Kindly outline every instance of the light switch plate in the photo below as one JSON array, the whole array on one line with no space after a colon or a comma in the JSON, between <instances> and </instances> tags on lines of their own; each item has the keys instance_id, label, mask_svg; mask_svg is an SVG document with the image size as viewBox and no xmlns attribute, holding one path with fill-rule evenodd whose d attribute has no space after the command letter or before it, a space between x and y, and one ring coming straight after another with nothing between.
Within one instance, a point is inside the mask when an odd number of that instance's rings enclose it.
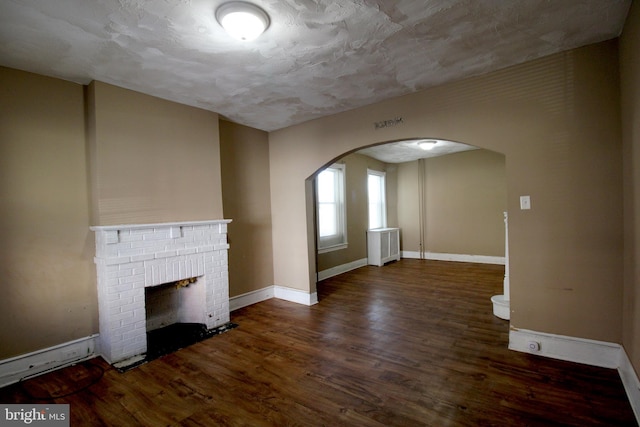
<instances>
[{"instance_id":1,"label":"light switch plate","mask_svg":"<svg viewBox=\"0 0 640 427\"><path fill-rule=\"evenodd\" d=\"M526 195L527 196L520 196L520 209L523 210L527 210L531 209L531 205L530 196Z\"/></svg>"}]
</instances>

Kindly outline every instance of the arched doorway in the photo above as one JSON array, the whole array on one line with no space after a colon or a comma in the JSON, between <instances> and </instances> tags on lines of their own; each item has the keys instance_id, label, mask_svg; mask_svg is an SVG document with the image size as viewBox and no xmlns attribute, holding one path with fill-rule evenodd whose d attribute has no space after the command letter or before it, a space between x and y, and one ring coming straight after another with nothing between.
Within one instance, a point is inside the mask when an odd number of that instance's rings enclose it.
<instances>
[{"instance_id":1,"label":"arched doorway","mask_svg":"<svg viewBox=\"0 0 640 427\"><path fill-rule=\"evenodd\" d=\"M507 201L505 155L465 144L439 140L440 150L423 150L418 145L426 139L413 139L374 145L345 154L335 161L345 167L347 179L347 191L348 245L333 251L315 251L316 277L318 281L367 264L366 240L367 220L366 179L368 169L384 171L387 177L388 227L400 227L402 257L411 258L505 264L505 240L504 215ZM317 243L317 211L315 216L310 215ZM315 187L312 183L308 187L312 192Z\"/></svg>"}]
</instances>

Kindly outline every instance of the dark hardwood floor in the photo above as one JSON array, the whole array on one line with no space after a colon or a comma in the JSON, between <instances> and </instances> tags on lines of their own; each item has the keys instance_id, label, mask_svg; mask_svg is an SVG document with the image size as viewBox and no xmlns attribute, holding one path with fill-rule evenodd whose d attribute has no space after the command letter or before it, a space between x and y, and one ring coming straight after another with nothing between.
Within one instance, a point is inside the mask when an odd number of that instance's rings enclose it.
<instances>
[{"instance_id":1,"label":"dark hardwood floor","mask_svg":"<svg viewBox=\"0 0 640 427\"><path fill-rule=\"evenodd\" d=\"M232 319L239 327L121 374L98 358L17 384L0 390L1 403L70 403L72 426L215 426L219 425L256 426L554 426L622 426L637 425L617 371L549 359L508 350L508 323L493 316L490 297L502 291L503 267L499 266L417 260L404 260L381 267L365 267L318 283L319 305L308 307L274 299L232 312ZM51 395L54 400L38 400Z\"/></svg>"}]
</instances>

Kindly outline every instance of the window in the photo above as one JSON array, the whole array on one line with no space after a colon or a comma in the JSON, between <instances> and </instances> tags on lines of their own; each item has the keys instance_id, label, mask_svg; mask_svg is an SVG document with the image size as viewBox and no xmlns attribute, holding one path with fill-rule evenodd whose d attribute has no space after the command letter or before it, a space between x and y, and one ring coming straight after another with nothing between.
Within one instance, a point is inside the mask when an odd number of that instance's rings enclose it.
<instances>
[{"instance_id":1,"label":"window","mask_svg":"<svg viewBox=\"0 0 640 427\"><path fill-rule=\"evenodd\" d=\"M383 228L386 227L386 208L385 185L385 173L383 172L372 170L368 170L368 202L369 224L369 229Z\"/></svg>"},{"instance_id":2,"label":"window","mask_svg":"<svg viewBox=\"0 0 640 427\"><path fill-rule=\"evenodd\" d=\"M345 248L347 244L346 231L346 209L344 197L345 191L345 164L334 164L319 173L316 180L317 204L318 240L318 251L321 253Z\"/></svg>"}]
</instances>

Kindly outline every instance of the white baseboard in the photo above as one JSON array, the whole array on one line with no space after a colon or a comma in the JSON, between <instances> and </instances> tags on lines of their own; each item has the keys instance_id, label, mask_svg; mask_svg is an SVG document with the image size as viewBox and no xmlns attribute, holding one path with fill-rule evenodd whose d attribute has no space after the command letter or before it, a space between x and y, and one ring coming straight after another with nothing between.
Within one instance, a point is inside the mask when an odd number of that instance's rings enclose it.
<instances>
[{"instance_id":1,"label":"white baseboard","mask_svg":"<svg viewBox=\"0 0 640 427\"><path fill-rule=\"evenodd\" d=\"M401 258L416 259L421 259L420 252L412 251L401 251Z\"/></svg>"},{"instance_id":2,"label":"white baseboard","mask_svg":"<svg viewBox=\"0 0 640 427\"><path fill-rule=\"evenodd\" d=\"M636 372L632 365L624 348L621 348L618 371L633 411L638 422L640 425L640 381Z\"/></svg>"},{"instance_id":3,"label":"white baseboard","mask_svg":"<svg viewBox=\"0 0 640 427\"><path fill-rule=\"evenodd\" d=\"M509 349L572 362L580 363L607 368L617 369L637 421L640 425L640 381L629 359L623 346L613 343L586 339L512 328L509 333ZM529 343L538 343L539 349L534 345L530 348Z\"/></svg>"},{"instance_id":4,"label":"white baseboard","mask_svg":"<svg viewBox=\"0 0 640 427\"><path fill-rule=\"evenodd\" d=\"M367 265L367 258L363 258L349 263L344 264L334 267L318 272L317 280L319 281L353 270Z\"/></svg>"},{"instance_id":5,"label":"white baseboard","mask_svg":"<svg viewBox=\"0 0 640 427\"><path fill-rule=\"evenodd\" d=\"M402 258L419 259L423 259L445 261L465 262L472 263L505 265L505 257L461 254L437 253L428 252L424 253L423 257L420 256L420 252L412 251L402 251L401 254Z\"/></svg>"},{"instance_id":6,"label":"white baseboard","mask_svg":"<svg viewBox=\"0 0 640 427\"><path fill-rule=\"evenodd\" d=\"M0 387L15 383L23 379L29 378L46 372L68 366L83 360L86 360L97 356L96 348L98 333L88 337L82 338L44 349L7 359L0 360Z\"/></svg>"},{"instance_id":7,"label":"white baseboard","mask_svg":"<svg viewBox=\"0 0 640 427\"><path fill-rule=\"evenodd\" d=\"M262 289L257 290L233 297L229 298L229 302L230 312L256 303L270 299L274 297L274 286L269 286Z\"/></svg>"},{"instance_id":8,"label":"white baseboard","mask_svg":"<svg viewBox=\"0 0 640 427\"><path fill-rule=\"evenodd\" d=\"M619 368L621 347L619 344L573 337L512 328L509 333L509 349L517 351L535 354L546 357L596 366L615 369ZM531 342L539 344L539 349L532 351L529 346Z\"/></svg>"},{"instance_id":9,"label":"white baseboard","mask_svg":"<svg viewBox=\"0 0 640 427\"><path fill-rule=\"evenodd\" d=\"M276 298L304 305L310 306L318 303L317 293L308 293L301 290L275 285L233 297L229 301L230 311L232 311L257 303L273 298Z\"/></svg>"},{"instance_id":10,"label":"white baseboard","mask_svg":"<svg viewBox=\"0 0 640 427\"><path fill-rule=\"evenodd\" d=\"M275 298L310 306L318 303L317 292L310 293L295 289L286 287L278 286L274 286L274 294Z\"/></svg>"}]
</instances>

